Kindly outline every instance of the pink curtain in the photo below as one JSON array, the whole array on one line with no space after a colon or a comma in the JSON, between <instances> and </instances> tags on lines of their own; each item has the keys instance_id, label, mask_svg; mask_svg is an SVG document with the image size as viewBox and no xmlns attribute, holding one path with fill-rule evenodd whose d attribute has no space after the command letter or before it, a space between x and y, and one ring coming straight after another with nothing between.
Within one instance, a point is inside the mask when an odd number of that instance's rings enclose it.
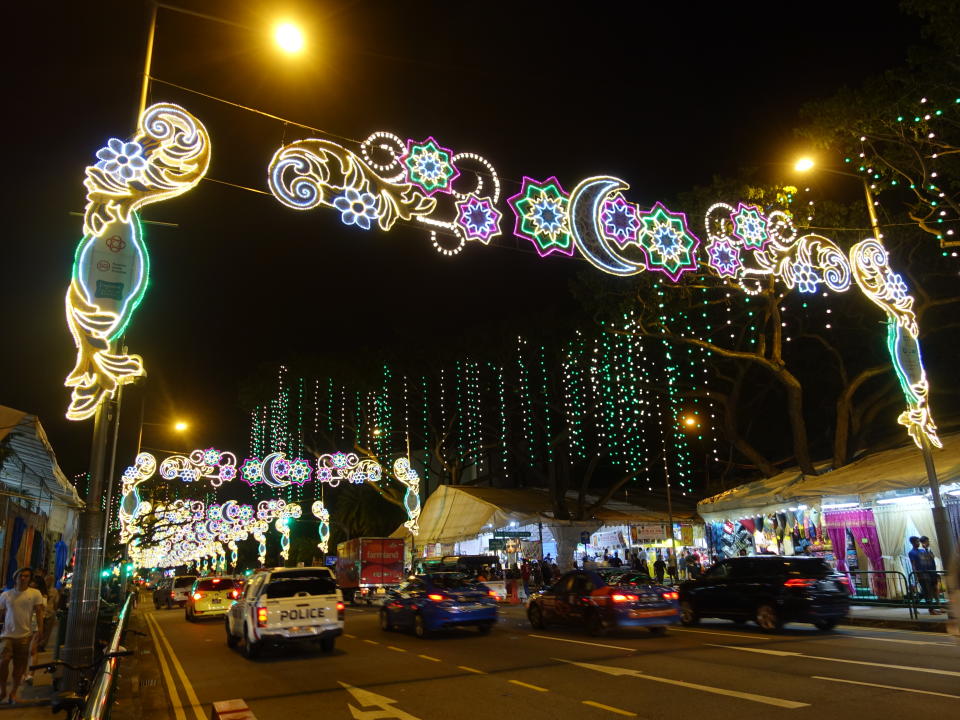
<instances>
[{"instance_id":1,"label":"pink curtain","mask_svg":"<svg viewBox=\"0 0 960 720\"><path fill-rule=\"evenodd\" d=\"M868 558L870 569L879 572L884 570L881 549L872 508L825 512L824 517L827 531L834 549L834 554L837 559L837 570L844 573L848 571L845 555L846 538L844 533L849 530L856 543ZM886 597L887 591L886 578L881 574L869 576L872 590L879 597ZM838 547L843 549L838 552Z\"/></svg>"},{"instance_id":2,"label":"pink curtain","mask_svg":"<svg viewBox=\"0 0 960 720\"><path fill-rule=\"evenodd\" d=\"M843 573L847 573L848 569L846 561L846 527L840 512L824 514L824 524L833 549L837 571Z\"/></svg>"}]
</instances>

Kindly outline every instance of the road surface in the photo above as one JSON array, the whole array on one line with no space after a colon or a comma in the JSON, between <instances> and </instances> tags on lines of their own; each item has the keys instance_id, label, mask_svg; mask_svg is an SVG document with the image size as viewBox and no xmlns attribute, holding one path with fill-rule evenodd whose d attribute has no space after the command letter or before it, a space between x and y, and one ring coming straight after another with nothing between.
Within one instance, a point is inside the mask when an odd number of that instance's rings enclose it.
<instances>
[{"instance_id":1,"label":"road surface","mask_svg":"<svg viewBox=\"0 0 960 720\"><path fill-rule=\"evenodd\" d=\"M510 607L488 637L466 629L421 640L408 633L380 631L375 609L347 609L346 632L331 655L312 648L271 651L252 663L226 646L223 621L186 623L182 611L143 609L158 657L163 697L143 719L207 720L213 701L242 698L260 720L287 718L439 720L531 720L640 718L737 717L855 718L884 717L960 717L960 648L948 635L851 627L825 634L803 625L790 625L779 635L764 635L754 626L717 621L694 628L674 628L661 638L643 632L595 638L575 629L532 630L519 607Z\"/></svg>"}]
</instances>

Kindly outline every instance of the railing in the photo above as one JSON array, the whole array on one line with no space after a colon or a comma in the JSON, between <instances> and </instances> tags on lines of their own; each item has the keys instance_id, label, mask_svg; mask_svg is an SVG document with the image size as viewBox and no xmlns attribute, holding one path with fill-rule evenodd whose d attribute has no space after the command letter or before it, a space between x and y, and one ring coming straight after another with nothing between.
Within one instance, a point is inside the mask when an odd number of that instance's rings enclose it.
<instances>
[{"instance_id":1,"label":"railing","mask_svg":"<svg viewBox=\"0 0 960 720\"><path fill-rule=\"evenodd\" d=\"M913 589L913 585L904 574L898 571L851 571L847 573L852 582L851 593L851 601L857 604L868 605L905 607L909 610L909 614L912 619L918 617L916 606L916 594Z\"/></svg>"},{"instance_id":2,"label":"railing","mask_svg":"<svg viewBox=\"0 0 960 720\"><path fill-rule=\"evenodd\" d=\"M939 609L948 607L948 593L946 585L946 572L940 571L929 571L920 573L914 572L910 573L909 580L915 607L919 608L921 602L930 609Z\"/></svg>"},{"instance_id":3,"label":"railing","mask_svg":"<svg viewBox=\"0 0 960 720\"><path fill-rule=\"evenodd\" d=\"M109 716L111 702L119 661L119 657L109 657L100 667L91 684L81 716L85 720L103 720ZM125 627L133 605L134 593L129 593L118 617L117 624L110 643L106 650L106 654L115 653L119 651Z\"/></svg>"}]
</instances>

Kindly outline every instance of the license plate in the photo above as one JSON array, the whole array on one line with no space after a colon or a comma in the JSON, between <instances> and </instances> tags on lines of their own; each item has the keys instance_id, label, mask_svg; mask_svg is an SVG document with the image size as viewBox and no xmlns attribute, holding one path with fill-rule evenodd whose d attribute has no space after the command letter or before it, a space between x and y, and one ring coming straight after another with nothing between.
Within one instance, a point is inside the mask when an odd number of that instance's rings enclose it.
<instances>
[{"instance_id":1,"label":"license plate","mask_svg":"<svg viewBox=\"0 0 960 720\"><path fill-rule=\"evenodd\" d=\"M211 601L214 604L219 604L222 602L220 598L212 598Z\"/></svg>"},{"instance_id":2,"label":"license plate","mask_svg":"<svg viewBox=\"0 0 960 720\"><path fill-rule=\"evenodd\" d=\"M664 610L635 610L631 612L631 617L658 617L674 615L675 611L671 609Z\"/></svg>"},{"instance_id":3,"label":"license plate","mask_svg":"<svg viewBox=\"0 0 960 720\"><path fill-rule=\"evenodd\" d=\"M463 611L467 611L479 609L483 607L481 604L473 603L469 603L465 604L460 604L454 608Z\"/></svg>"},{"instance_id":4,"label":"license plate","mask_svg":"<svg viewBox=\"0 0 960 720\"><path fill-rule=\"evenodd\" d=\"M385 588L381 587L377 587L375 591L375 594L380 595L382 595L386 593L386 592Z\"/></svg>"}]
</instances>

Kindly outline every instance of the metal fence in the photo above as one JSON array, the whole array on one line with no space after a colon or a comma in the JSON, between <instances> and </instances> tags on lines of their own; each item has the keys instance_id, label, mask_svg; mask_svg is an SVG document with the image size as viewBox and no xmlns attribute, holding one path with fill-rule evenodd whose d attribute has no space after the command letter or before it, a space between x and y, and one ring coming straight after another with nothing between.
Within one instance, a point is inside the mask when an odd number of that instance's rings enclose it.
<instances>
[{"instance_id":1,"label":"metal fence","mask_svg":"<svg viewBox=\"0 0 960 720\"><path fill-rule=\"evenodd\" d=\"M921 604L930 610L943 609L948 606L948 592L946 584L947 573L942 571L928 571L918 573L913 571L909 576L909 582L912 592L914 606L919 610Z\"/></svg>"},{"instance_id":2,"label":"metal fence","mask_svg":"<svg viewBox=\"0 0 960 720\"><path fill-rule=\"evenodd\" d=\"M100 666L91 683L84 707L80 717L84 720L103 720L109 716L120 657L108 657ZM106 649L105 654L117 653L120 649L125 627L133 607L134 593L129 593L118 617L117 624L110 643Z\"/></svg>"},{"instance_id":3,"label":"metal fence","mask_svg":"<svg viewBox=\"0 0 960 720\"><path fill-rule=\"evenodd\" d=\"M918 615L916 605L917 596L914 586L904 574L898 571L850 571L848 574L851 580L851 601L856 604L908 608L910 617L915 619Z\"/></svg>"}]
</instances>

